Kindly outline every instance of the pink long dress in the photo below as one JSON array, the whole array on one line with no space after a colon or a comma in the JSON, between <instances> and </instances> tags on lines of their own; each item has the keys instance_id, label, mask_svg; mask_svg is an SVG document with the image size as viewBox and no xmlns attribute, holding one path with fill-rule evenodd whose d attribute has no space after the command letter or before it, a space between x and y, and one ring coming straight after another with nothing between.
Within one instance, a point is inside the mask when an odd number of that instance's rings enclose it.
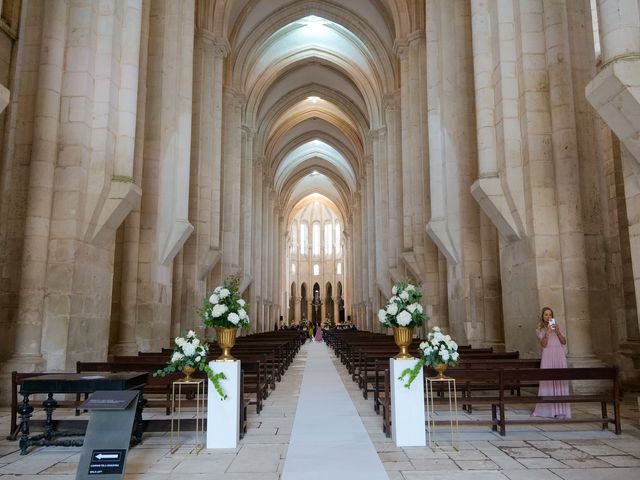
<instances>
[{"instance_id":1,"label":"pink long dress","mask_svg":"<svg viewBox=\"0 0 640 480\"><path fill-rule=\"evenodd\" d=\"M541 368L567 368L567 362L564 349L555 331L552 331L548 337L547 346L542 350L541 361ZM537 417L558 418L571 418L571 408L569 403L538 403L532 415ZM569 395L569 381L540 381L538 396L558 396ZM545 329L537 329L536 334L541 341L545 334Z\"/></svg>"}]
</instances>

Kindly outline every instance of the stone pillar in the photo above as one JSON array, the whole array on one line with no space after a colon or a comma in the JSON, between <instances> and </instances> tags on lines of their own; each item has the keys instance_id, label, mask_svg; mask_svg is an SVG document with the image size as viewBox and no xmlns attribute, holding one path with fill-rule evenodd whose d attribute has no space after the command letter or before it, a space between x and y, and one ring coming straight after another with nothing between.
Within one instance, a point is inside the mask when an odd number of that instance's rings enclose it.
<instances>
[{"instance_id":1,"label":"stone pillar","mask_svg":"<svg viewBox=\"0 0 640 480\"><path fill-rule=\"evenodd\" d=\"M427 226L427 231L447 260L449 328L451 335L462 343L469 343L478 346L483 344L485 335L485 322L483 304L484 292L481 262L482 258L479 208L469 193L473 181L477 176L477 164L474 159L475 155L473 115L473 85L470 34L471 27L469 5L459 2L429 2L427 28L429 35L426 52L429 126L429 165L431 218Z\"/></svg>"},{"instance_id":2,"label":"stone pillar","mask_svg":"<svg viewBox=\"0 0 640 480\"><path fill-rule=\"evenodd\" d=\"M138 268L140 241L141 206L139 200L124 222L123 229L123 235L119 315L111 316L118 319L118 323L110 327L117 332L116 343L110 346L110 353L116 355L135 355L139 350L136 340L137 309ZM140 70L138 81L137 111L135 129L136 133L134 151L133 180L135 185L142 185L146 116L147 70L150 7L147 1L143 3L140 54Z\"/></svg>"},{"instance_id":3,"label":"stone pillar","mask_svg":"<svg viewBox=\"0 0 640 480\"><path fill-rule=\"evenodd\" d=\"M562 287L568 345L569 361L573 366L595 361L591 339L592 333L589 300L589 294L582 214L580 183L578 149L571 65L568 61L571 57L568 41L568 29L565 3L558 0L545 0L543 16L550 95L552 138L555 180L555 193L558 211L558 223L563 283Z\"/></svg>"},{"instance_id":4,"label":"stone pillar","mask_svg":"<svg viewBox=\"0 0 640 480\"><path fill-rule=\"evenodd\" d=\"M209 31L200 28L196 32L194 50L193 111L191 161L191 179L189 191L189 218L193 223L195 231L186 242L183 251L182 294L178 296L174 286L174 301L180 298L180 303L173 308L180 312L181 323L179 328L185 331L189 329L200 330L204 328L196 312L208 290L215 286L208 283L209 274L220 259L219 230L213 225L218 223L221 216L219 205L221 169L220 156L220 145L222 136L221 111L223 60L228 51L228 46L224 40L214 38Z\"/></svg>"},{"instance_id":5,"label":"stone pillar","mask_svg":"<svg viewBox=\"0 0 640 480\"><path fill-rule=\"evenodd\" d=\"M250 303L250 318L255 329L259 323L260 310L257 305L257 299L261 297L263 281L262 254L262 238L263 234L262 230L263 222L263 198L264 176L263 170L264 158L260 156L255 159L253 166L253 183L254 187L252 204L253 230L253 258L254 278L252 291L253 297Z\"/></svg>"},{"instance_id":6,"label":"stone pillar","mask_svg":"<svg viewBox=\"0 0 640 480\"><path fill-rule=\"evenodd\" d=\"M403 215L402 226L401 258L404 267L402 275L420 284L422 288L425 305L432 306L432 321L441 325L439 287L446 279L440 277L438 266L438 250L432 239L428 237L425 227L430 216L431 203L427 119L427 91L425 74L425 33L421 31L414 31L404 40L396 43L396 49L400 62L400 86L402 161L402 205L400 211Z\"/></svg>"},{"instance_id":7,"label":"stone pillar","mask_svg":"<svg viewBox=\"0 0 640 480\"><path fill-rule=\"evenodd\" d=\"M622 143L621 153L629 231L629 239L635 290L635 303L640 306L640 187L640 125L638 121L640 117L640 100L636 92L640 86L640 7L636 1L628 0L597 0L598 18L603 67L586 87L586 96L589 101ZM636 313L636 321L640 323L640 318Z\"/></svg>"},{"instance_id":8,"label":"stone pillar","mask_svg":"<svg viewBox=\"0 0 640 480\"><path fill-rule=\"evenodd\" d=\"M145 128L143 191L141 211L136 324L137 343L140 350L156 350L167 345L170 337L172 287L172 261L194 229L188 221L192 108L194 23L194 1L176 2L161 0L151 2L147 97L147 124Z\"/></svg>"},{"instance_id":9,"label":"stone pillar","mask_svg":"<svg viewBox=\"0 0 640 480\"><path fill-rule=\"evenodd\" d=\"M240 220L242 171L241 144L242 133L241 126L241 110L243 98L233 90L224 88L223 93L223 103L224 123L222 129L223 153L223 163L222 174L224 186L222 190L223 197L222 210L222 245L223 277L232 274L238 274L240 265L239 251L240 243Z\"/></svg>"},{"instance_id":10,"label":"stone pillar","mask_svg":"<svg viewBox=\"0 0 640 480\"><path fill-rule=\"evenodd\" d=\"M34 120L33 143L29 180L19 301L16 323L16 339L14 345L14 356L11 360L17 370L26 371L36 371L42 368L43 362L41 346L43 309L46 283L46 276L54 187L54 171L57 159L57 145L66 35L67 16L68 12L66 2L54 2L44 4L40 61Z\"/></svg>"}]
</instances>

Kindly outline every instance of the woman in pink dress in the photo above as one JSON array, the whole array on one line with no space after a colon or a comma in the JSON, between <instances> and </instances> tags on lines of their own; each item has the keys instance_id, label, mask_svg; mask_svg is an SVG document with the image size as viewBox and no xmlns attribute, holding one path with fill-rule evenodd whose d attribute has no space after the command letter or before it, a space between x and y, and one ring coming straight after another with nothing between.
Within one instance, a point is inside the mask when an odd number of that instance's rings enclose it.
<instances>
[{"instance_id":1,"label":"woman in pink dress","mask_svg":"<svg viewBox=\"0 0 640 480\"><path fill-rule=\"evenodd\" d=\"M542 309L540 322L536 330L536 334L542 347L541 362L541 368L567 368L567 362L564 347L566 344L566 338L562 333L559 326L556 322L551 308L546 307ZM538 403L532 415L534 416L552 418L571 418L571 411L570 404L566 403ZM560 396L569 395L569 381L540 381L538 396Z\"/></svg>"}]
</instances>

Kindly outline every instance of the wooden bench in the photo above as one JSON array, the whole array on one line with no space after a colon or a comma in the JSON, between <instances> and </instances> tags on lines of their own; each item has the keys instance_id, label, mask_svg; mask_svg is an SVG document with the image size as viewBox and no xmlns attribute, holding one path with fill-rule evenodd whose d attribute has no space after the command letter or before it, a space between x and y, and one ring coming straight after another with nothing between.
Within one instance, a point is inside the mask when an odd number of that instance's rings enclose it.
<instances>
[{"instance_id":1,"label":"wooden bench","mask_svg":"<svg viewBox=\"0 0 640 480\"><path fill-rule=\"evenodd\" d=\"M468 403L490 405L492 413L491 421L487 422L495 432L498 428L501 436L506 435L506 423L529 424L554 422L565 423L600 423L605 430L611 422L617 435L621 433L620 412L620 393L616 367L542 369L538 368L494 368L490 369L470 368L452 368L447 370L447 376L455 378L458 385L474 385L484 389L482 396L469 396L474 389L458 388L459 403ZM567 419L543 419L534 417L508 420L506 416L506 405L535 404L538 403L596 403L601 405L601 416ZM574 392L566 396L513 395L513 386L524 383L533 384L541 381L595 381L594 391L587 393ZM383 412L383 431L387 436L391 436L391 406L389 369L387 364L383 376L383 387L377 399L378 407ZM437 403L448 403L448 399L443 396L432 399ZM603 381L610 383L604 391L596 391ZM613 417L608 415L607 404L611 404L613 408ZM425 369L425 376L434 376L435 372L430 369ZM473 420L474 424L485 423Z\"/></svg>"},{"instance_id":2,"label":"wooden bench","mask_svg":"<svg viewBox=\"0 0 640 480\"><path fill-rule=\"evenodd\" d=\"M595 368L525 369L514 370L506 369L501 372L501 385L498 402L499 418L494 416L500 427L500 434L505 436L507 423L518 424L525 424L555 421L566 423L601 423L603 431L607 429L609 423L613 424L615 433L621 434L620 411L620 392L617 367L599 367ZM516 404L535 404L537 403L598 403L601 407L601 416L588 418L554 419L540 419L533 417L526 419L519 419L506 420L506 406ZM507 387L517 381L523 382L558 381L592 381L609 383L608 388L604 391L585 393L574 392L567 396L550 396L524 395L517 397L510 397L504 394ZM607 412L607 404L613 404L613 417L609 416Z\"/></svg>"}]
</instances>

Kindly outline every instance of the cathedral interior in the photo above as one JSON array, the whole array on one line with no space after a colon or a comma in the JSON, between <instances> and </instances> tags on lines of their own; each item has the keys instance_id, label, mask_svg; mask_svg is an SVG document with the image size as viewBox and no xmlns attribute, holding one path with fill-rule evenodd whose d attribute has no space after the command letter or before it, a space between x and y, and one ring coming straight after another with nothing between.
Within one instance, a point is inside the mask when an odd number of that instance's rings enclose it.
<instances>
[{"instance_id":1,"label":"cathedral interior","mask_svg":"<svg viewBox=\"0 0 640 480\"><path fill-rule=\"evenodd\" d=\"M101 361L114 354L129 355L170 347L174 336L189 329L204 331L196 311L205 295L230 275L238 277L254 333L306 322L355 325L359 330L386 332L375 317L397 281L404 279L420 286L429 320L419 334L437 324L461 344L518 351L523 359L540 355L535 330L542 306L551 306L567 337L567 357L571 366L618 365L623 382L638 384L640 362L640 18L637 0L471 0L112 0L3 0L0 4L0 353L3 402L10 371L73 371L76 361Z\"/></svg>"}]
</instances>

